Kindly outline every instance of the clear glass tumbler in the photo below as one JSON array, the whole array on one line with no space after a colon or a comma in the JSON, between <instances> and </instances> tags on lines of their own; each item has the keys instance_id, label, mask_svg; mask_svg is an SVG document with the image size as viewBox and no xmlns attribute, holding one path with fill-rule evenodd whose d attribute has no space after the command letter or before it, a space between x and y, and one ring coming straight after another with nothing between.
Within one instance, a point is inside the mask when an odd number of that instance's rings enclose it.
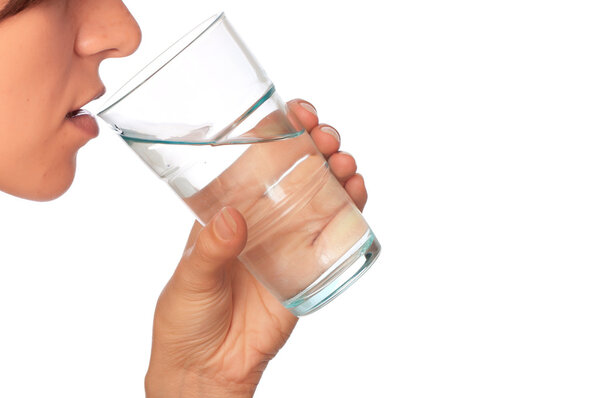
<instances>
[{"instance_id":1,"label":"clear glass tumbler","mask_svg":"<svg viewBox=\"0 0 600 398\"><path fill-rule=\"evenodd\" d=\"M380 245L359 211L333 175L311 138L278 95L273 84L222 13L200 24L151 62L111 97L98 115L112 126L149 167L178 194L194 213L203 226L224 206L236 207L245 217L249 228L247 245L239 258L254 276L295 315L305 315L323 306L343 291L368 269L379 254Z\"/></svg>"}]
</instances>

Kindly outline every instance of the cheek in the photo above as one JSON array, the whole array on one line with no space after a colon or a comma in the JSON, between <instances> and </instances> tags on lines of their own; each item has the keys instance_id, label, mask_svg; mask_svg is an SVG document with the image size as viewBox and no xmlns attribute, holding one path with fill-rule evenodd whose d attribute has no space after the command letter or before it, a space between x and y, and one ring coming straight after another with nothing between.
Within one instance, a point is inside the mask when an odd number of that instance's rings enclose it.
<instances>
[{"instance_id":1,"label":"cheek","mask_svg":"<svg viewBox=\"0 0 600 398\"><path fill-rule=\"evenodd\" d=\"M43 8L33 8L15 16L14 19L7 20L0 24L0 54L11 62L0 62L0 120L6 120L5 116L11 117L12 121L22 127L22 131L36 131L36 124L44 124L51 129L56 128L67 111L68 103L73 101L69 85L70 77L72 73L74 33L70 26L59 13Z\"/></svg>"},{"instance_id":2,"label":"cheek","mask_svg":"<svg viewBox=\"0 0 600 398\"><path fill-rule=\"evenodd\" d=\"M64 124L64 116L73 103L72 87L69 87L69 77L72 73L74 32L65 16L61 2L43 3L0 23L0 52L2 60L10 58L11 62L0 62L0 189L14 195L37 200L48 200L57 197L69 187L74 177L76 152L84 143Z\"/></svg>"}]
</instances>

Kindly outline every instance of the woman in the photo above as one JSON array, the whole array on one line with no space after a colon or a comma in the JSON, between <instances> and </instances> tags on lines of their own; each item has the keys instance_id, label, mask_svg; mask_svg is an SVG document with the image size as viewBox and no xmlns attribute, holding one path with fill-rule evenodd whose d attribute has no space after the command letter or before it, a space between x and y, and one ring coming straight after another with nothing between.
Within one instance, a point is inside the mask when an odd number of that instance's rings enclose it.
<instances>
[{"instance_id":1,"label":"woman","mask_svg":"<svg viewBox=\"0 0 600 398\"><path fill-rule=\"evenodd\" d=\"M84 127L85 119L72 116L86 103L102 95L105 90L97 72L103 59L128 56L135 51L141 40L140 28L121 0L0 0L0 153L0 190L19 197L41 201L56 199L68 189L74 177L77 151L95 136ZM268 362L284 344L298 320L261 286L236 259L246 241L246 226L242 215L233 208L225 208L203 228L195 222L179 265L158 299L154 322L152 354L146 380L146 392L149 397L186 397L251 396ZM331 126L319 124L316 110L307 101L293 100L288 105L310 133L319 149L329 161L331 169L359 208L364 208L367 196L362 177L356 173L356 163L350 155L339 151L339 135Z\"/></svg>"}]
</instances>

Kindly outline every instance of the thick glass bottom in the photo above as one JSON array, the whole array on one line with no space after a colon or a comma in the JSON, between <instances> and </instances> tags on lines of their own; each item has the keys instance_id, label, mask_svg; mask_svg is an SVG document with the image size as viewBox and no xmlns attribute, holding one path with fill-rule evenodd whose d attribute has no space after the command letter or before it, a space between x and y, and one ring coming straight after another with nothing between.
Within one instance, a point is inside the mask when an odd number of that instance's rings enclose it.
<instances>
[{"instance_id":1,"label":"thick glass bottom","mask_svg":"<svg viewBox=\"0 0 600 398\"><path fill-rule=\"evenodd\" d=\"M372 231L369 229L354 246L312 284L295 296L283 302L283 305L296 316L301 316L309 314L319 309L331 301L350 286L367 271L378 256L380 252L380 245Z\"/></svg>"}]
</instances>

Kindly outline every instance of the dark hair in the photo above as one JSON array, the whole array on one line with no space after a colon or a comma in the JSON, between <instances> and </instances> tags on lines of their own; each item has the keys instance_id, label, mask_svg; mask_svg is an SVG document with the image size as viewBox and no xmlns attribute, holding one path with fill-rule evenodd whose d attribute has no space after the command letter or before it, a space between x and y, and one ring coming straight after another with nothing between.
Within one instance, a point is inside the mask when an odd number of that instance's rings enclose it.
<instances>
[{"instance_id":1,"label":"dark hair","mask_svg":"<svg viewBox=\"0 0 600 398\"><path fill-rule=\"evenodd\" d=\"M6 18L14 15L22 11L26 8L32 5L39 3L44 0L9 0L8 4L4 8L0 10L0 21Z\"/></svg>"}]
</instances>

